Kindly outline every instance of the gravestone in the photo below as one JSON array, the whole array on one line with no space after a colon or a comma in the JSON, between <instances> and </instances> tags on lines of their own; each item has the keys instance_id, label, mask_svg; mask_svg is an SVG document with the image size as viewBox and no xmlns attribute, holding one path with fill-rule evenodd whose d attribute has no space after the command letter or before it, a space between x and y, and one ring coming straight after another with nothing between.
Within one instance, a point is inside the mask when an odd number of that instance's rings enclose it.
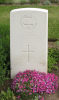
<instances>
[{"instance_id":1,"label":"gravestone","mask_svg":"<svg viewBox=\"0 0 59 100\"><path fill-rule=\"evenodd\" d=\"M36 69L34 70L47 73L47 59L48 43L48 10L41 9L35 8L24 8L20 9L16 9L11 11L10 14L10 59L11 65L10 63L11 67L11 78L13 79L18 72L21 71L25 71L27 69L32 70Z\"/></svg>"}]
</instances>

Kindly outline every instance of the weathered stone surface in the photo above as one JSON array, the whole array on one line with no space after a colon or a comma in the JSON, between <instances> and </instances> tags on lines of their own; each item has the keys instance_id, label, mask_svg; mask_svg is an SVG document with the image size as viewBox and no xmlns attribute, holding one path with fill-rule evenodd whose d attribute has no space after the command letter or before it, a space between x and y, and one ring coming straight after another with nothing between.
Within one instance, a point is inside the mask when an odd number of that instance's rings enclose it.
<instances>
[{"instance_id":1,"label":"weathered stone surface","mask_svg":"<svg viewBox=\"0 0 59 100\"><path fill-rule=\"evenodd\" d=\"M41 9L35 8L24 8L20 9L16 9L11 11L10 14L10 52L11 68L12 68L11 71L11 78L15 78L14 77L19 71L23 71L27 69L33 70L35 70L33 69L38 70L42 72L46 72L47 74L47 57L48 41L48 10Z\"/></svg>"}]
</instances>

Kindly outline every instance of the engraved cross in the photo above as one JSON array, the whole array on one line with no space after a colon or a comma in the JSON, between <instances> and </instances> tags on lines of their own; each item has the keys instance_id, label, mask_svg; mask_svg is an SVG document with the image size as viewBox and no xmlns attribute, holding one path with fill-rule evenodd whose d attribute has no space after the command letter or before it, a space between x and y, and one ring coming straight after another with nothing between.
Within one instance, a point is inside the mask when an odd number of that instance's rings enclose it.
<instances>
[{"instance_id":1,"label":"engraved cross","mask_svg":"<svg viewBox=\"0 0 59 100\"><path fill-rule=\"evenodd\" d=\"M29 48L29 44L28 46L28 51L21 51L24 52L28 52L28 64L29 62L29 54L30 52L34 52L35 51L30 51Z\"/></svg>"}]
</instances>

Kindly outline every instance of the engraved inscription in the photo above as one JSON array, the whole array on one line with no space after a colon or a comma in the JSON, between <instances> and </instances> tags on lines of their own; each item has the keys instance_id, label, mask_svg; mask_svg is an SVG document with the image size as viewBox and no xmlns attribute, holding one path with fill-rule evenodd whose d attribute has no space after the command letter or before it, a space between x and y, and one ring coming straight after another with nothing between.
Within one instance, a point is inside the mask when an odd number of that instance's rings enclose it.
<instances>
[{"instance_id":1,"label":"engraved inscription","mask_svg":"<svg viewBox=\"0 0 59 100\"><path fill-rule=\"evenodd\" d=\"M28 14L22 17L20 22L22 27L28 30L34 28L35 27L37 23L36 18L29 14L28 16Z\"/></svg>"},{"instance_id":2,"label":"engraved inscription","mask_svg":"<svg viewBox=\"0 0 59 100\"><path fill-rule=\"evenodd\" d=\"M43 39L42 38L39 34L33 33L35 34L30 34L32 33L28 34L27 33L25 34L21 33L20 35L21 39L21 43L38 43L41 42L39 41Z\"/></svg>"},{"instance_id":3,"label":"engraved inscription","mask_svg":"<svg viewBox=\"0 0 59 100\"><path fill-rule=\"evenodd\" d=\"M28 51L21 51L23 52L27 52L28 54L28 64L29 62L29 54L30 52L34 52L35 51L30 51L29 48L29 44L28 47Z\"/></svg>"},{"instance_id":4,"label":"engraved inscription","mask_svg":"<svg viewBox=\"0 0 59 100\"><path fill-rule=\"evenodd\" d=\"M17 41L14 41L14 43L20 43L18 42L23 43L29 44L32 43L42 43L40 42L44 43L43 40L44 36L40 36L40 34L36 34L36 33L33 34L29 33L31 34L25 33L27 34L21 33L20 33L18 37L16 36Z\"/></svg>"}]
</instances>

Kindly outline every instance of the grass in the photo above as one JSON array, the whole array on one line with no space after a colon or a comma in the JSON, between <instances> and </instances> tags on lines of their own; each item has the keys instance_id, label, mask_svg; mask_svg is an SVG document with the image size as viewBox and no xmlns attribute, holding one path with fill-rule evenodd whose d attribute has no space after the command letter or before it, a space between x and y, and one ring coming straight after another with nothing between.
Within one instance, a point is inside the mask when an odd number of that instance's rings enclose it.
<instances>
[{"instance_id":1,"label":"grass","mask_svg":"<svg viewBox=\"0 0 59 100\"><path fill-rule=\"evenodd\" d=\"M18 6L14 5L5 5L1 6L0 4L0 25L1 29L3 27L5 27L6 24L9 28L10 26L10 12L12 9L23 8L31 7L32 8L41 8L49 10L48 11L48 39L54 39L52 40L57 39L59 38L59 6L48 6L40 5L42 6L36 5L16 5ZM2 27L1 26L2 24Z\"/></svg>"}]
</instances>

